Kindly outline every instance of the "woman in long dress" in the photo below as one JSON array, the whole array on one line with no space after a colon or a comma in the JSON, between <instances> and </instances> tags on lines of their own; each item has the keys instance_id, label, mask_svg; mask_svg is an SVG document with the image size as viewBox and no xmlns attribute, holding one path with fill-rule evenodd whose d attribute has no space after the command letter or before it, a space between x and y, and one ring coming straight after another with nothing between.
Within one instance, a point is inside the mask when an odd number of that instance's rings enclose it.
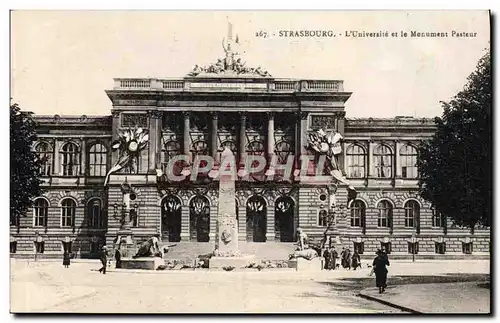
<instances>
[{"instance_id":1,"label":"woman in long dress","mask_svg":"<svg viewBox=\"0 0 500 323\"><path fill-rule=\"evenodd\" d=\"M386 267L386 266L390 266L390 264L387 256L384 252L379 249L376 254L378 256L374 259L373 264L373 270L375 274L376 278L376 285L379 289L379 293L383 293L384 292L386 287L387 287L387 275L388 271Z\"/></svg>"}]
</instances>

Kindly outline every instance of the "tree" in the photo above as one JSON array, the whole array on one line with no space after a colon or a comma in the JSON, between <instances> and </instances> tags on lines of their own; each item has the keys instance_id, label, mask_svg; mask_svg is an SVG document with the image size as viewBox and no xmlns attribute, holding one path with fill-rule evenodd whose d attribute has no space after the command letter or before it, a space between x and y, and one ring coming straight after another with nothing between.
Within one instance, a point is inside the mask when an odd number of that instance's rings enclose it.
<instances>
[{"instance_id":1,"label":"tree","mask_svg":"<svg viewBox=\"0 0 500 323\"><path fill-rule=\"evenodd\" d=\"M441 214L452 219L457 225L467 227L473 230L476 224L490 226L492 207L492 154L491 110L492 100L491 71L490 53L488 51L479 61L475 70L468 78L464 89L448 102L441 102L444 109L442 117L436 118L437 131L431 140L423 143L419 150L419 158L417 164L420 174L421 196L432 203Z\"/></svg>"},{"instance_id":2,"label":"tree","mask_svg":"<svg viewBox=\"0 0 500 323\"><path fill-rule=\"evenodd\" d=\"M11 224L18 224L20 216L25 215L28 209L32 204L33 198L40 195L41 191L39 175L39 169L41 162L35 153L32 149L32 145L37 139L35 131L35 121L30 113L21 111L17 103L10 106L10 162L11 182L10 205L10 220Z\"/></svg>"}]
</instances>

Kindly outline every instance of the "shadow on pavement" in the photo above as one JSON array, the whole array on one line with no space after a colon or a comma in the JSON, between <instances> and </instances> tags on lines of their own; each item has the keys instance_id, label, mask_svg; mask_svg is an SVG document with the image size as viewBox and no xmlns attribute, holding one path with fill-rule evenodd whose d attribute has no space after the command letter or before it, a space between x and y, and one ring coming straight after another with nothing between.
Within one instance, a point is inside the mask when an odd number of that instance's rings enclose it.
<instances>
[{"instance_id":1,"label":"shadow on pavement","mask_svg":"<svg viewBox=\"0 0 500 323\"><path fill-rule=\"evenodd\" d=\"M388 286L395 285L417 284L440 283L466 282L477 281L490 281L490 274L443 274L445 275L432 276L428 275L418 276L410 276L401 275L388 277ZM357 293L363 289L370 287L375 287L375 276L370 277L354 278L341 278L330 282L326 281L317 283L328 285L334 291L340 292L341 291ZM484 283L484 288L489 288L490 283Z\"/></svg>"}]
</instances>

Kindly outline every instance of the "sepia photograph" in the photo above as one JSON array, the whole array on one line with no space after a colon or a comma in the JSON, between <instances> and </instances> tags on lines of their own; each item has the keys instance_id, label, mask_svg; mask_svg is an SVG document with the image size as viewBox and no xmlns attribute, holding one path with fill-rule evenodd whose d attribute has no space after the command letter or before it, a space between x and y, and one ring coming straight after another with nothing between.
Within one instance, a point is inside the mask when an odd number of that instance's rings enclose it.
<instances>
[{"instance_id":1,"label":"sepia photograph","mask_svg":"<svg viewBox=\"0 0 500 323\"><path fill-rule=\"evenodd\" d=\"M489 10L260 11L78 10L10 10L10 314L52 313L93 314L372 314L392 315L465 314L491 315L491 275L493 159L491 42L492 16Z\"/></svg>"}]
</instances>

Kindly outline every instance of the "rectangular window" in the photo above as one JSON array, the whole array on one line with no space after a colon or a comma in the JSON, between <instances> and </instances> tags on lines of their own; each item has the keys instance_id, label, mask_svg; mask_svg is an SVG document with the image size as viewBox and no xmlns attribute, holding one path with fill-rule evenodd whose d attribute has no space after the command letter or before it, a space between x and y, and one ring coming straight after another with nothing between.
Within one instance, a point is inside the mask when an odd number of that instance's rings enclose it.
<instances>
[{"instance_id":1,"label":"rectangular window","mask_svg":"<svg viewBox=\"0 0 500 323\"><path fill-rule=\"evenodd\" d=\"M432 226L435 227L445 227L445 219L443 215L439 212L435 210L433 210L432 221Z\"/></svg>"},{"instance_id":2,"label":"rectangular window","mask_svg":"<svg viewBox=\"0 0 500 323\"><path fill-rule=\"evenodd\" d=\"M472 254L473 250L473 246L472 242L468 242L470 243L462 243L462 252L465 254Z\"/></svg>"},{"instance_id":3,"label":"rectangular window","mask_svg":"<svg viewBox=\"0 0 500 323\"><path fill-rule=\"evenodd\" d=\"M16 253L17 249L17 241L11 241L10 244L10 253Z\"/></svg>"},{"instance_id":4,"label":"rectangular window","mask_svg":"<svg viewBox=\"0 0 500 323\"><path fill-rule=\"evenodd\" d=\"M318 216L318 226L321 226L326 227L327 225L328 220L327 217L327 211L325 210L320 210Z\"/></svg>"},{"instance_id":5,"label":"rectangular window","mask_svg":"<svg viewBox=\"0 0 500 323\"><path fill-rule=\"evenodd\" d=\"M413 242L408 242L408 253L411 254L418 254L419 250L419 244L418 242L412 243Z\"/></svg>"},{"instance_id":6,"label":"rectangular window","mask_svg":"<svg viewBox=\"0 0 500 323\"><path fill-rule=\"evenodd\" d=\"M444 242L440 243L441 242L435 242L435 253L438 254L445 254L446 250L446 246Z\"/></svg>"},{"instance_id":7,"label":"rectangular window","mask_svg":"<svg viewBox=\"0 0 500 323\"><path fill-rule=\"evenodd\" d=\"M391 247L392 247L390 242L386 243L382 242L381 245L382 252L383 251L387 253L385 254L390 254L391 252Z\"/></svg>"},{"instance_id":8,"label":"rectangular window","mask_svg":"<svg viewBox=\"0 0 500 323\"><path fill-rule=\"evenodd\" d=\"M354 242L354 251L361 255L362 253L363 255L364 249L364 243L362 242L356 243L358 242Z\"/></svg>"}]
</instances>

